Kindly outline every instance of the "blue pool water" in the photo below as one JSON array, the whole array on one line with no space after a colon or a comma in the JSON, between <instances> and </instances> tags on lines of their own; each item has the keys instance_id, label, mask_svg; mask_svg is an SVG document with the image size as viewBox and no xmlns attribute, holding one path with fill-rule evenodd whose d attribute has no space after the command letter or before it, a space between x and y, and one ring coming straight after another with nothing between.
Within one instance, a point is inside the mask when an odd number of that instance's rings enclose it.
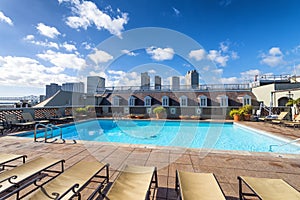
<instances>
[{"instance_id":1,"label":"blue pool water","mask_svg":"<svg viewBox=\"0 0 300 200\"><path fill-rule=\"evenodd\" d=\"M287 142L284 140L278 139L264 133L249 129L242 126L230 123L194 122L167 121L127 120L121 120L117 121L109 120L94 120L74 125L63 126L63 138L66 139L85 140L89 141L110 142L147 145L184 147L189 148L210 148L222 150L238 150L260 152L269 152L270 145L280 145ZM275 146L271 148L273 152L290 153L296 154L300 153L300 146L295 144L290 144L279 147ZM33 137L33 132L26 132L17 136L26 137ZM37 135L40 137L44 137L44 131L39 131ZM54 135L59 135L59 130L54 130Z\"/></svg>"}]
</instances>

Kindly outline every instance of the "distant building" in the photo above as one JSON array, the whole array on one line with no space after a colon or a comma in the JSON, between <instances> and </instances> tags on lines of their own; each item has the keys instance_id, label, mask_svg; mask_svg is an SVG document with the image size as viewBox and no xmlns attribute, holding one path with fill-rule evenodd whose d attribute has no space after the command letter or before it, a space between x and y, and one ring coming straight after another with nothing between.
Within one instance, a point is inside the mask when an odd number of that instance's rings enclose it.
<instances>
[{"instance_id":1,"label":"distant building","mask_svg":"<svg viewBox=\"0 0 300 200\"><path fill-rule=\"evenodd\" d=\"M99 76L88 76L87 79L87 93L90 94L95 94L99 91L104 91L105 89L105 79Z\"/></svg>"},{"instance_id":2,"label":"distant building","mask_svg":"<svg viewBox=\"0 0 300 200\"><path fill-rule=\"evenodd\" d=\"M190 70L192 71L188 71L185 77L186 81L186 84L188 88L190 87L194 89L198 88L199 84L199 73L195 70Z\"/></svg>"},{"instance_id":3,"label":"distant building","mask_svg":"<svg viewBox=\"0 0 300 200\"><path fill-rule=\"evenodd\" d=\"M46 85L46 98L48 98L54 95L57 91L61 90L61 86L55 83L51 83L50 85Z\"/></svg>"},{"instance_id":4,"label":"distant building","mask_svg":"<svg viewBox=\"0 0 300 200\"><path fill-rule=\"evenodd\" d=\"M176 76L173 76L171 79L171 83L170 83L172 91L173 90L179 90L180 88L180 78Z\"/></svg>"},{"instance_id":5,"label":"distant building","mask_svg":"<svg viewBox=\"0 0 300 200\"><path fill-rule=\"evenodd\" d=\"M159 76L155 76L155 90L161 90L161 77Z\"/></svg>"},{"instance_id":6,"label":"distant building","mask_svg":"<svg viewBox=\"0 0 300 200\"><path fill-rule=\"evenodd\" d=\"M60 88L64 91L76 92L80 93L84 93L84 83L82 82L75 82L73 83L64 83L62 84L62 88Z\"/></svg>"},{"instance_id":7,"label":"distant building","mask_svg":"<svg viewBox=\"0 0 300 200\"><path fill-rule=\"evenodd\" d=\"M143 72L145 73L141 73L141 89L150 89L150 77L147 72Z\"/></svg>"}]
</instances>

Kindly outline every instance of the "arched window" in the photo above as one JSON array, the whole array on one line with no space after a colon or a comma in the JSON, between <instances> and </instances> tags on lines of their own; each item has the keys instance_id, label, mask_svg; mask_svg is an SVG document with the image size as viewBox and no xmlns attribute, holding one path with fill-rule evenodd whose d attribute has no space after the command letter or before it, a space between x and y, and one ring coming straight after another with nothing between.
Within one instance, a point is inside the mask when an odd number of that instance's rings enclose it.
<instances>
[{"instance_id":1,"label":"arched window","mask_svg":"<svg viewBox=\"0 0 300 200\"><path fill-rule=\"evenodd\" d=\"M128 100L128 106L135 106L135 100L136 98L134 96L130 96Z\"/></svg>"},{"instance_id":2,"label":"arched window","mask_svg":"<svg viewBox=\"0 0 300 200\"><path fill-rule=\"evenodd\" d=\"M198 98L199 102L199 106L202 107L207 107L207 96L203 95L200 95Z\"/></svg>"},{"instance_id":3,"label":"arched window","mask_svg":"<svg viewBox=\"0 0 300 200\"><path fill-rule=\"evenodd\" d=\"M228 96L224 95L218 97L220 103L220 107L228 107Z\"/></svg>"},{"instance_id":4,"label":"arched window","mask_svg":"<svg viewBox=\"0 0 300 200\"><path fill-rule=\"evenodd\" d=\"M187 107L188 105L188 98L185 96L181 96L180 99L180 106L183 107Z\"/></svg>"},{"instance_id":5,"label":"arched window","mask_svg":"<svg viewBox=\"0 0 300 200\"><path fill-rule=\"evenodd\" d=\"M144 106L151 106L151 99L153 99L149 96L146 96L144 99Z\"/></svg>"},{"instance_id":6,"label":"arched window","mask_svg":"<svg viewBox=\"0 0 300 200\"><path fill-rule=\"evenodd\" d=\"M247 95L246 94L243 98L243 106L247 105L251 105L251 96Z\"/></svg>"},{"instance_id":7,"label":"arched window","mask_svg":"<svg viewBox=\"0 0 300 200\"><path fill-rule=\"evenodd\" d=\"M114 96L113 99L112 105L115 106L119 106L120 102L120 97L118 96Z\"/></svg>"},{"instance_id":8,"label":"arched window","mask_svg":"<svg viewBox=\"0 0 300 200\"><path fill-rule=\"evenodd\" d=\"M163 96L162 99L162 106L168 107L169 105L169 97L167 96Z\"/></svg>"}]
</instances>

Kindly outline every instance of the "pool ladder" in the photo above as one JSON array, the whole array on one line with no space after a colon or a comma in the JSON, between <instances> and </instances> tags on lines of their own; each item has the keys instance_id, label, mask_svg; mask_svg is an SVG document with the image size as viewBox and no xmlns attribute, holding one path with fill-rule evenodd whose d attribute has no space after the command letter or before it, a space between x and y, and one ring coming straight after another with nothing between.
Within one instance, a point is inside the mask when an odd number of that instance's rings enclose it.
<instances>
[{"instance_id":1,"label":"pool ladder","mask_svg":"<svg viewBox=\"0 0 300 200\"><path fill-rule=\"evenodd\" d=\"M300 138L298 138L296 139L291 141L278 145L270 145L269 147L269 151L272 152L273 151L272 147L276 147L274 146L280 147L293 143L300 141Z\"/></svg>"},{"instance_id":2,"label":"pool ladder","mask_svg":"<svg viewBox=\"0 0 300 200\"><path fill-rule=\"evenodd\" d=\"M64 139L62 139L62 128L52 124L47 124L47 125L39 123L35 125L34 134L34 142L38 142L37 139L37 130L40 126L44 128L44 142L47 143L48 141L46 140L51 139L53 139L54 138L53 133L53 129L58 129L60 130L60 134L59 135L60 139L64 142ZM50 142L53 142L57 140L58 139L55 139Z\"/></svg>"}]
</instances>

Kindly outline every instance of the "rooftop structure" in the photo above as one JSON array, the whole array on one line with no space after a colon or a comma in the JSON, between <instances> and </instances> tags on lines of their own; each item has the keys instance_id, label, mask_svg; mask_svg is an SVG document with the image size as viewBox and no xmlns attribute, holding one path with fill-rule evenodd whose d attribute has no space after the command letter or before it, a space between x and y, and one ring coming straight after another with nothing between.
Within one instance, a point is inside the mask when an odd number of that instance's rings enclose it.
<instances>
[{"instance_id":1,"label":"rooftop structure","mask_svg":"<svg viewBox=\"0 0 300 200\"><path fill-rule=\"evenodd\" d=\"M192 71L188 71L185 77L186 81L186 85L189 86L191 86L192 89L196 89L198 87L199 83L199 73L195 70L190 70Z\"/></svg>"},{"instance_id":2,"label":"rooftop structure","mask_svg":"<svg viewBox=\"0 0 300 200\"><path fill-rule=\"evenodd\" d=\"M55 83L51 83L50 85L46 85L46 98L48 98L54 95L57 91L61 90L61 86Z\"/></svg>"},{"instance_id":3,"label":"rooftop structure","mask_svg":"<svg viewBox=\"0 0 300 200\"><path fill-rule=\"evenodd\" d=\"M174 77L171 77L170 83L171 81L170 85L171 83L171 89L174 90L179 90L180 88L180 78L176 76L172 76Z\"/></svg>"},{"instance_id":4,"label":"rooftop structure","mask_svg":"<svg viewBox=\"0 0 300 200\"><path fill-rule=\"evenodd\" d=\"M63 83L61 89L64 91L75 92L84 93L84 83L82 82L76 82L70 83L71 82L67 83Z\"/></svg>"},{"instance_id":5,"label":"rooftop structure","mask_svg":"<svg viewBox=\"0 0 300 200\"><path fill-rule=\"evenodd\" d=\"M155 88L156 90L160 90L161 88L161 77L159 76L155 76Z\"/></svg>"},{"instance_id":6,"label":"rooftop structure","mask_svg":"<svg viewBox=\"0 0 300 200\"><path fill-rule=\"evenodd\" d=\"M147 72L143 72L145 73L141 73L141 88L144 89L149 89L150 87L150 77Z\"/></svg>"},{"instance_id":7,"label":"rooftop structure","mask_svg":"<svg viewBox=\"0 0 300 200\"><path fill-rule=\"evenodd\" d=\"M87 93L90 94L96 94L97 92L104 91L105 89L105 79L99 76L88 76L87 79Z\"/></svg>"}]
</instances>

